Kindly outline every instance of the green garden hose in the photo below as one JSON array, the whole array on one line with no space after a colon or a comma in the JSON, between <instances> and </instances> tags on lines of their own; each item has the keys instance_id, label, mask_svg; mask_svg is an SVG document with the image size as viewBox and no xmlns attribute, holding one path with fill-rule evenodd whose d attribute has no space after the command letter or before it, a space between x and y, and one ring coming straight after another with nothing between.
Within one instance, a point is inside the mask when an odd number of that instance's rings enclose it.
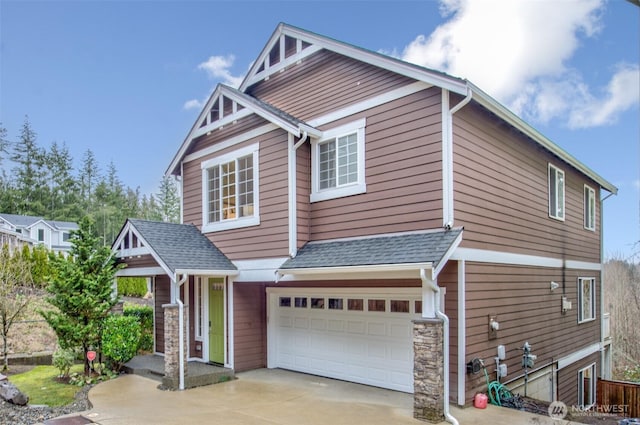
<instances>
[{"instance_id":1,"label":"green garden hose","mask_svg":"<svg viewBox=\"0 0 640 425\"><path fill-rule=\"evenodd\" d=\"M489 382L488 374L486 368L487 367L483 367L487 383L488 388L487 390L489 398L491 404L499 406L502 406L502 401L508 399L512 398L513 396L509 389L504 385L497 381Z\"/></svg>"}]
</instances>

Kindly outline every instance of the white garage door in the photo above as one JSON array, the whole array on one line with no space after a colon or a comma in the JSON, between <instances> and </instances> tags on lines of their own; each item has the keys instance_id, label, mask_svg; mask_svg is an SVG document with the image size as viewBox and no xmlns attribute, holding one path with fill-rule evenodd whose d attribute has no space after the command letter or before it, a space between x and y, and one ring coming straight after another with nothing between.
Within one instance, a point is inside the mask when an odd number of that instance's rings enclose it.
<instances>
[{"instance_id":1,"label":"white garage door","mask_svg":"<svg viewBox=\"0 0 640 425\"><path fill-rule=\"evenodd\" d=\"M317 292L296 288L270 288L269 293L270 310L269 315L269 366L287 369L412 393L413 389L413 342L412 319L420 317L421 305L419 288L404 292L384 293L373 293L354 290L349 291L327 290Z\"/></svg>"}]
</instances>

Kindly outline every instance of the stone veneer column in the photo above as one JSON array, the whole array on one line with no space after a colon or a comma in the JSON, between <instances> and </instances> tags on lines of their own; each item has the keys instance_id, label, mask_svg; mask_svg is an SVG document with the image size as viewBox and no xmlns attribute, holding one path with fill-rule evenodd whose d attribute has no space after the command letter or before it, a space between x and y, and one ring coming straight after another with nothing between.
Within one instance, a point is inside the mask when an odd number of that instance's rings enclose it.
<instances>
[{"instance_id":1,"label":"stone veneer column","mask_svg":"<svg viewBox=\"0 0 640 425\"><path fill-rule=\"evenodd\" d=\"M443 321L439 319L422 319L413 321L414 365L414 418L435 423L444 421L444 379L449 379L443 376L444 372L443 337Z\"/></svg>"},{"instance_id":2,"label":"stone veneer column","mask_svg":"<svg viewBox=\"0 0 640 425\"><path fill-rule=\"evenodd\" d=\"M179 389L180 364L179 351L180 351L179 342L179 308L178 304L162 304L164 311L164 348L165 378L162 382L170 382L170 389ZM187 360L188 356L187 335L187 309L185 305L184 310L184 320L185 330L183 334L184 348L184 375L187 376Z\"/></svg>"}]
</instances>

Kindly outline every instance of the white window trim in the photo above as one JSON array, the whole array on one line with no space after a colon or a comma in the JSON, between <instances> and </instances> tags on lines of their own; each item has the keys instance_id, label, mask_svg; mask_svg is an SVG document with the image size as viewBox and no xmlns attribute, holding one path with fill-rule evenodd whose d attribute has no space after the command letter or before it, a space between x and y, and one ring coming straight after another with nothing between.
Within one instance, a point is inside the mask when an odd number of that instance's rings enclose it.
<instances>
[{"instance_id":1,"label":"white window trim","mask_svg":"<svg viewBox=\"0 0 640 425\"><path fill-rule=\"evenodd\" d=\"M206 233L260 225L259 198L259 142L251 145L205 161L201 162L202 176L202 213L203 223L201 232ZM211 223L206 222L209 216L208 205L207 170L212 167L231 161L253 153L254 204L254 214L250 217L238 217L234 219L230 219L219 222Z\"/></svg>"},{"instance_id":2,"label":"white window trim","mask_svg":"<svg viewBox=\"0 0 640 425\"><path fill-rule=\"evenodd\" d=\"M578 323L585 323L597 320L596 319L596 313L595 290L595 278L591 277L579 277L578 280ZM588 318L584 318L584 311L582 310L583 306L582 299L582 287L584 281L590 281L591 303L591 308L593 313L593 317Z\"/></svg>"},{"instance_id":3,"label":"white window trim","mask_svg":"<svg viewBox=\"0 0 640 425\"><path fill-rule=\"evenodd\" d=\"M311 178L312 182L312 190L310 196L310 202L315 202L364 193L366 192L365 173L365 135L366 117L356 121L334 128L324 131L321 138L312 140L311 145L312 174ZM331 139L334 139L354 133L357 132L358 166L358 178L356 182L335 188L319 189L319 145Z\"/></svg>"},{"instance_id":4,"label":"white window trim","mask_svg":"<svg viewBox=\"0 0 640 425\"><path fill-rule=\"evenodd\" d=\"M194 328L194 337L196 341L203 342L203 337L205 333L205 320L204 320L206 316L204 308L204 303L205 299L203 277L197 276L194 281ZM201 315L200 308L202 306L202 313Z\"/></svg>"},{"instance_id":5,"label":"white window trim","mask_svg":"<svg viewBox=\"0 0 640 425\"><path fill-rule=\"evenodd\" d=\"M584 402L583 397L584 399L583 387L584 389L584 372L589 369L591 369L591 400L587 400L591 403L587 404L583 404L582 407L585 411L586 410L593 406L596 402L596 363L594 362L588 366L579 370L578 373L578 402Z\"/></svg>"},{"instance_id":6,"label":"white window trim","mask_svg":"<svg viewBox=\"0 0 640 425\"><path fill-rule=\"evenodd\" d=\"M566 175L563 170L556 166L549 163L548 166L548 207L549 217L559 221L564 221L566 214L565 210L566 190ZM554 189L557 198L557 181L558 181L557 177L558 173L561 173L563 177L563 185L562 210L562 216L558 216L558 203L556 198L556 211L552 212L551 209L551 197L552 193L551 182L551 175L552 169L556 176L556 186Z\"/></svg>"},{"instance_id":7,"label":"white window trim","mask_svg":"<svg viewBox=\"0 0 640 425\"><path fill-rule=\"evenodd\" d=\"M596 219L595 221L596 211L595 190L591 187L585 184L583 191L585 197L584 202L584 209L583 222L585 230L595 231L595 227ZM592 219L593 225L588 227L589 212L592 201L593 203L593 215ZM587 199L587 192L589 196Z\"/></svg>"}]
</instances>

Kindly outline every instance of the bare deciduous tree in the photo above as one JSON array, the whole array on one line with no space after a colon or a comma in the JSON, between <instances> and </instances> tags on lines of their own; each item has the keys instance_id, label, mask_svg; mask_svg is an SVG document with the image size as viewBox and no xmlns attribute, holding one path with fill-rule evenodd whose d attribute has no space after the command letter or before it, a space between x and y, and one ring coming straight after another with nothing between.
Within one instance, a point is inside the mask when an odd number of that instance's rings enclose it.
<instances>
[{"instance_id":1,"label":"bare deciduous tree","mask_svg":"<svg viewBox=\"0 0 640 425\"><path fill-rule=\"evenodd\" d=\"M20 317L25 311L32 298L33 290L30 266L30 262L23 258L20 251L16 250L13 254L6 244L0 248L0 334L3 340L3 371L8 370L8 336L12 326Z\"/></svg>"}]
</instances>

